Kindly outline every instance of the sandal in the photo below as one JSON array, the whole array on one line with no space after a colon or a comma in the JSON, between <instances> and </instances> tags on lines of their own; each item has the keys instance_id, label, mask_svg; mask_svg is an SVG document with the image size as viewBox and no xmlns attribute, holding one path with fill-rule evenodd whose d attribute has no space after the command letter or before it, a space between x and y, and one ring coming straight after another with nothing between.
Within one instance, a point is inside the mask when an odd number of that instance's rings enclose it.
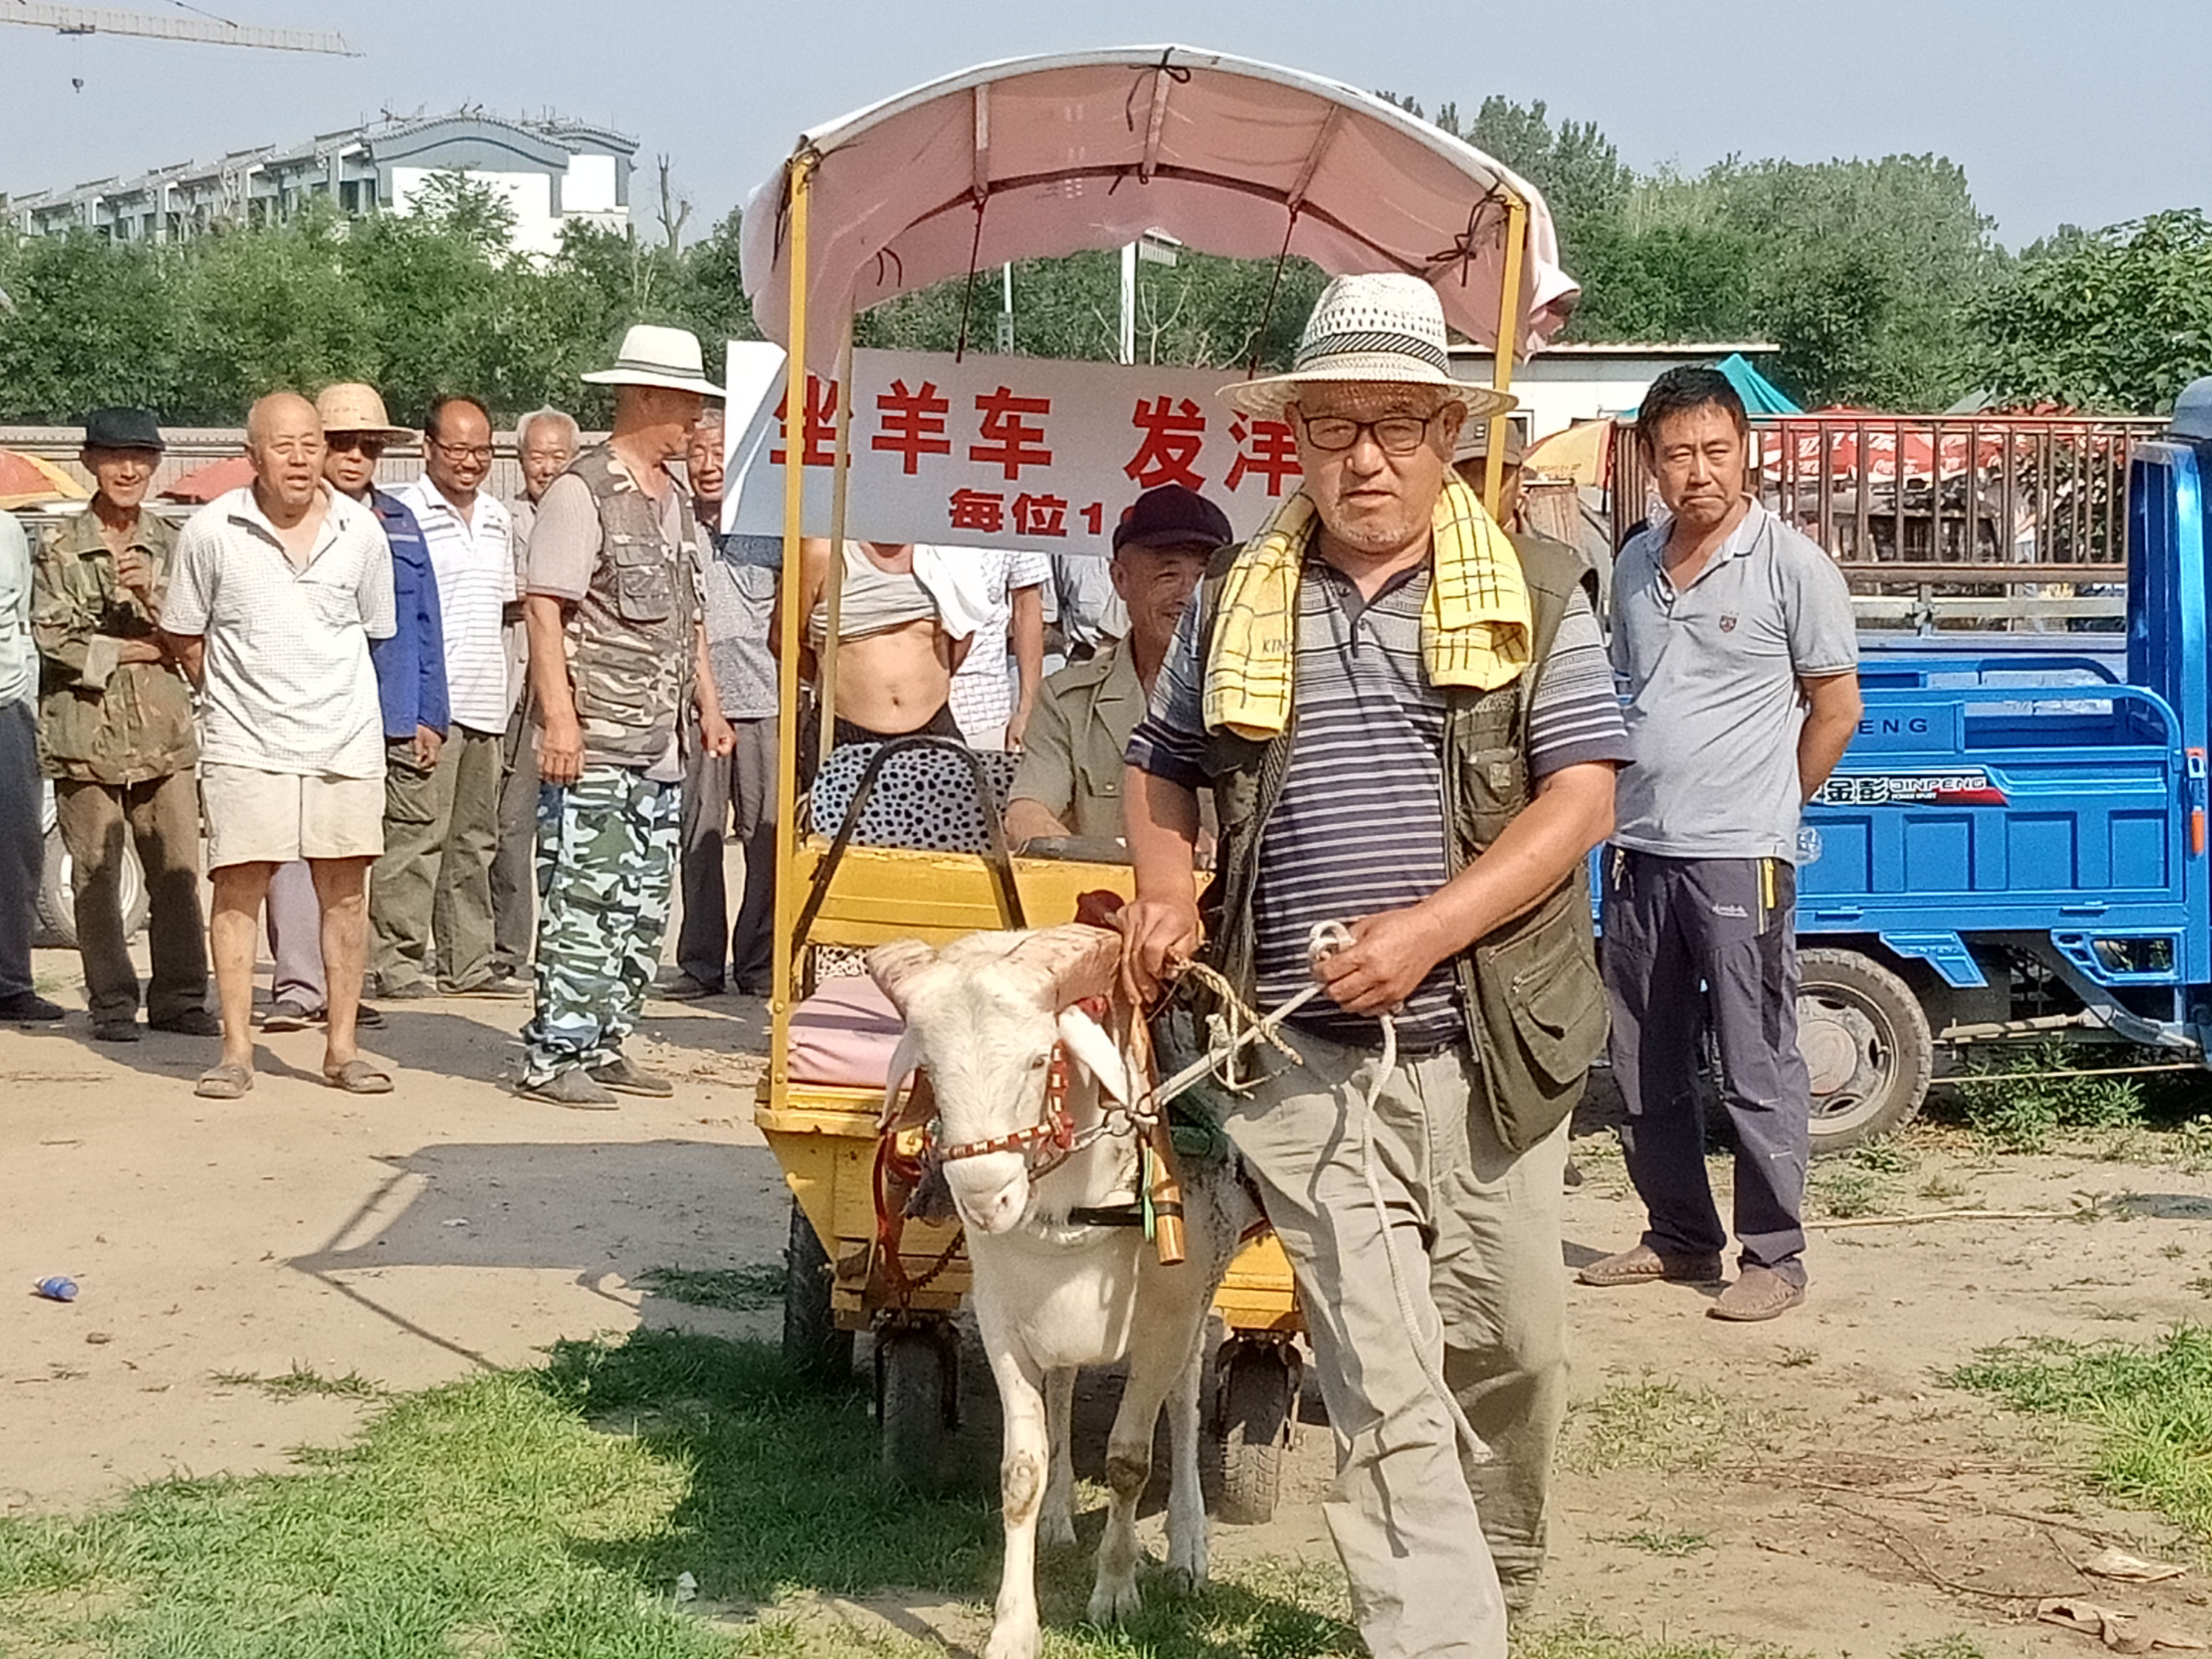
<instances>
[{"instance_id":1,"label":"sandal","mask_svg":"<svg viewBox=\"0 0 2212 1659\"><path fill-rule=\"evenodd\" d=\"M222 1062L210 1068L201 1075L195 1086L194 1094L199 1097L229 1100L240 1098L254 1086L254 1074L248 1066L235 1062Z\"/></svg>"},{"instance_id":2,"label":"sandal","mask_svg":"<svg viewBox=\"0 0 2212 1659\"><path fill-rule=\"evenodd\" d=\"M324 1072L325 1080L328 1085L350 1094L374 1095L391 1092L393 1087L392 1077L368 1060L356 1058Z\"/></svg>"}]
</instances>

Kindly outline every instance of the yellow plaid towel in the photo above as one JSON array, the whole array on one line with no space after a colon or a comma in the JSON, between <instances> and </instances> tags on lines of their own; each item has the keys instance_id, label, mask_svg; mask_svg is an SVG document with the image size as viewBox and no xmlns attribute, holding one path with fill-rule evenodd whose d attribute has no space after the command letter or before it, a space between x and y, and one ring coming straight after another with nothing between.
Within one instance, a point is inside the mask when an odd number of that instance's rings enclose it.
<instances>
[{"instance_id":1,"label":"yellow plaid towel","mask_svg":"<svg viewBox=\"0 0 2212 1659\"><path fill-rule=\"evenodd\" d=\"M1286 501L1239 554L1224 580L1204 679L1203 710L1206 726L1263 741L1283 732L1290 719L1299 574L1318 520L1313 502L1302 492ZM1533 613L1517 558L1506 538L1466 483L1449 474L1434 512L1431 584L1424 608L1421 634L1425 668L1431 684L1492 689L1510 683L1527 668L1530 652Z\"/></svg>"}]
</instances>

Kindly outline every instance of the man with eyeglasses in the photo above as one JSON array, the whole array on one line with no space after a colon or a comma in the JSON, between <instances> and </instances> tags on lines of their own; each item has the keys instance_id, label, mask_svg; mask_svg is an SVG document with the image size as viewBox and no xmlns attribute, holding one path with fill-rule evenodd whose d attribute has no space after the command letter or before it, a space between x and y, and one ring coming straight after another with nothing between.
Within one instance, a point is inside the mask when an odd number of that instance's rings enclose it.
<instances>
[{"instance_id":1,"label":"man with eyeglasses","mask_svg":"<svg viewBox=\"0 0 2212 1659\"><path fill-rule=\"evenodd\" d=\"M390 443L412 436L409 429L391 425L380 394L363 383L336 383L319 393L315 407L325 430L324 479L334 493L367 507L374 515L390 550L394 603L394 631L368 642L381 708L386 750L386 819L392 816L393 791L434 766L449 726L439 596L430 559L415 517L396 496L375 487L376 469ZM264 1032L288 1032L327 1020L328 994L320 941L322 911L307 862L296 860L278 868L269 880L266 924L272 964L270 1001L260 1021ZM358 1006L357 1026L372 1030L385 1024L380 1012L365 1001Z\"/></svg>"},{"instance_id":2,"label":"man with eyeglasses","mask_svg":"<svg viewBox=\"0 0 2212 1659\"><path fill-rule=\"evenodd\" d=\"M510 707L510 675L504 617L517 596L511 515L505 504L482 489L493 458L492 426L486 407L474 398L453 394L433 402L424 423L425 472L399 494L422 528L439 587L451 729L433 767L424 770L398 756L392 763L408 778L406 787L393 793L386 828L386 849L374 872L371 907L380 991L386 999L407 1000L444 994L520 995L517 981L494 974L490 869L497 845L503 744Z\"/></svg>"},{"instance_id":3,"label":"man with eyeglasses","mask_svg":"<svg viewBox=\"0 0 2212 1659\"><path fill-rule=\"evenodd\" d=\"M1322 981L1286 1034L1301 1059L1220 1103L1223 1122L1296 1272L1339 1458L1326 1513L1370 1652L1436 1658L1504 1656L1507 1612L1526 1607L1543 1561L1551 1459L1566 1398L1562 1180L1569 1114L1605 1037L1605 1006L1594 959L1584 858L1611 827L1614 770L1627 750L1584 569L1501 531L1449 466L1462 426L1512 407L1511 398L1453 380L1439 297L1415 276L1340 276L1323 291L1287 374L1224 389L1247 418L1285 420L1295 433L1304 483L1255 538L1218 553L1182 622L1127 750L1127 822L1137 895L1125 921L1141 989L1154 990L1200 951L1246 1005L1267 1009ZM1211 789L1220 823L1217 873L1201 911L1190 879L1201 788ZM1212 1010L1194 975L1176 994Z\"/></svg>"}]
</instances>

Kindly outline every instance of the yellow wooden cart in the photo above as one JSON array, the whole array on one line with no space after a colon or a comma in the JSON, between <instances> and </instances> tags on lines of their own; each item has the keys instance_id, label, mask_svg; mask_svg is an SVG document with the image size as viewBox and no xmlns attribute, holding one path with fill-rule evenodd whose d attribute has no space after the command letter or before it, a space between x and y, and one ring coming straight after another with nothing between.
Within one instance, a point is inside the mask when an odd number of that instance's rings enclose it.
<instances>
[{"instance_id":1,"label":"yellow wooden cart","mask_svg":"<svg viewBox=\"0 0 2212 1659\"><path fill-rule=\"evenodd\" d=\"M763 331L785 344L793 368L831 368L850 387L854 315L904 292L1018 259L1129 246L1157 231L1205 252L1314 261L1328 271L1407 270L1434 283L1456 328L1493 349L1495 385L1508 386L1517 345L1561 319L1574 288L1557 269L1548 215L1534 191L1495 161L1407 112L1350 87L1287 70L1181 47L1150 47L1027 59L983 66L920 88L807 134L748 206L744 224L744 282ZM815 951L915 938L941 944L976 930L1070 921L1082 891L1131 890L1127 866L1016 856L980 857L832 843L787 811L779 836L770 1060L755 1113L793 1193L784 1343L802 1366L849 1370L855 1332L872 1331L886 1463L897 1475L927 1480L957 1400L950 1321L968 1284L953 1226L907 1223L892 1251L879 1236L876 1190L880 1080L805 1075L793 1065L793 1025L805 1026ZM1226 1516L1259 1520L1273 1508L1278 1456L1293 1426L1300 1321L1291 1271L1272 1235L1250 1243L1233 1265L1216 1304L1228 1332L1213 1401ZM844 540L851 398L838 399L830 521L805 528ZM832 557L819 710L824 753L836 702L835 640L842 559ZM785 592L798 592L804 468L785 471ZM781 608L780 707L799 708L798 606ZM781 734L777 798L798 799L800 732L787 720ZM1504 446L1493 428L1488 496L1495 502Z\"/></svg>"}]
</instances>

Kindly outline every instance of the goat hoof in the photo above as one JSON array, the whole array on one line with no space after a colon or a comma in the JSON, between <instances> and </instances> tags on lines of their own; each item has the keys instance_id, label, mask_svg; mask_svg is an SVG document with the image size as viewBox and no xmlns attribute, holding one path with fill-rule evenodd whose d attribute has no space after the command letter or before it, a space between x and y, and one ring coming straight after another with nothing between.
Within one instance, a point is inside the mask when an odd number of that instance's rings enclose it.
<instances>
[{"instance_id":1,"label":"goat hoof","mask_svg":"<svg viewBox=\"0 0 2212 1659\"><path fill-rule=\"evenodd\" d=\"M1047 1548L1072 1547L1078 1541L1071 1514L1048 1510L1039 1518L1038 1538L1041 1546Z\"/></svg>"},{"instance_id":2,"label":"goat hoof","mask_svg":"<svg viewBox=\"0 0 2212 1659\"><path fill-rule=\"evenodd\" d=\"M983 1659L1037 1659L1040 1648L1040 1632L1036 1624L1030 1622L1018 1628L1002 1624L994 1627L984 1652Z\"/></svg>"},{"instance_id":3,"label":"goat hoof","mask_svg":"<svg viewBox=\"0 0 2212 1659\"><path fill-rule=\"evenodd\" d=\"M1193 1547L1180 1540L1170 1540L1166 1569L1179 1589L1187 1592L1205 1583L1210 1575L1206 1546L1202 1539Z\"/></svg>"},{"instance_id":4,"label":"goat hoof","mask_svg":"<svg viewBox=\"0 0 2212 1659\"><path fill-rule=\"evenodd\" d=\"M1137 1613L1141 1608L1141 1598L1133 1576L1121 1583L1111 1583L1103 1579L1097 1585L1089 1603L1088 1618L1095 1626L1121 1625Z\"/></svg>"}]
</instances>

